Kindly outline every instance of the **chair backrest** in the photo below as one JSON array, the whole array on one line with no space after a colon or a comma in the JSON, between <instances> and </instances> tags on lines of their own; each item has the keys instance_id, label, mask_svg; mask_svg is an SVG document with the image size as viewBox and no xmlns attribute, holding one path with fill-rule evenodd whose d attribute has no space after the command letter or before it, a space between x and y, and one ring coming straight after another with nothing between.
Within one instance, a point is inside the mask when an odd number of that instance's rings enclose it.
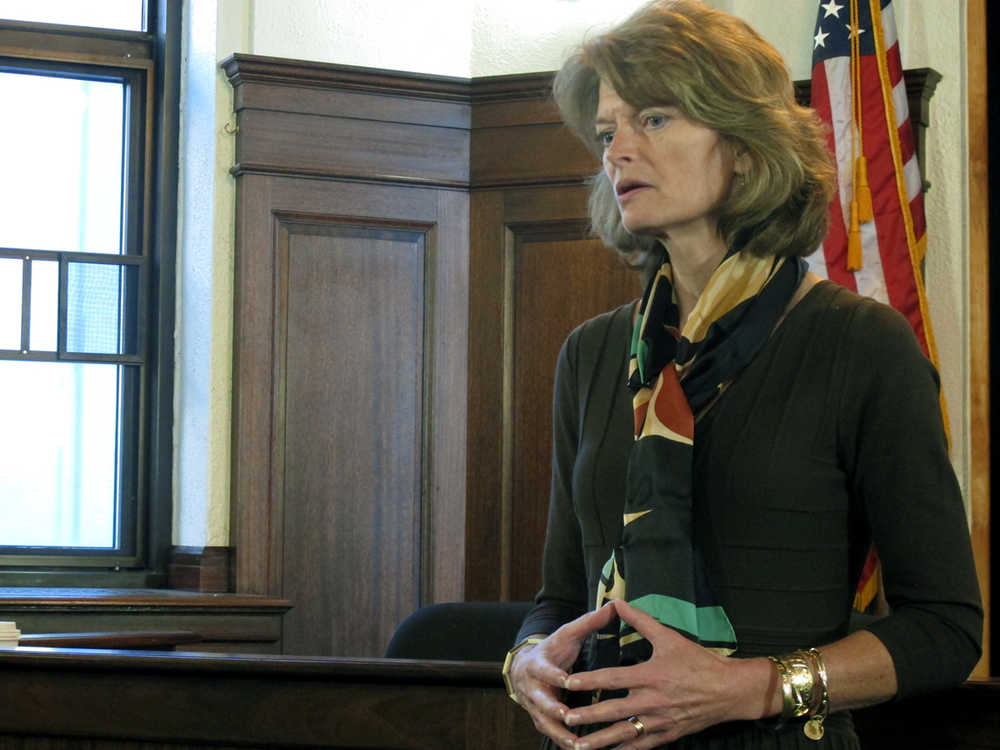
<instances>
[{"instance_id":1,"label":"chair backrest","mask_svg":"<svg viewBox=\"0 0 1000 750\"><path fill-rule=\"evenodd\" d=\"M501 662L512 645L525 615L532 606L532 602L455 602L430 605L420 608L405 619L397 628L384 654L389 658Z\"/></svg>"}]
</instances>

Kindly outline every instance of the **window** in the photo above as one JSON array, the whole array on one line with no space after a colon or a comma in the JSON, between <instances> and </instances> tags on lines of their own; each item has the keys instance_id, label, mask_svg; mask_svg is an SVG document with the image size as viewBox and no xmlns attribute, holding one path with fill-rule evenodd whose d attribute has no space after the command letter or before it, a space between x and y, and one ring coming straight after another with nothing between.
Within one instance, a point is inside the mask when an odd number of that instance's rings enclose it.
<instances>
[{"instance_id":1,"label":"window","mask_svg":"<svg viewBox=\"0 0 1000 750\"><path fill-rule=\"evenodd\" d=\"M0 381L0 567L1 584L130 586L162 584L170 527L170 454L172 395L177 103L180 2L146 0L58 1L0 0L0 95L6 114L0 121Z\"/></svg>"}]
</instances>

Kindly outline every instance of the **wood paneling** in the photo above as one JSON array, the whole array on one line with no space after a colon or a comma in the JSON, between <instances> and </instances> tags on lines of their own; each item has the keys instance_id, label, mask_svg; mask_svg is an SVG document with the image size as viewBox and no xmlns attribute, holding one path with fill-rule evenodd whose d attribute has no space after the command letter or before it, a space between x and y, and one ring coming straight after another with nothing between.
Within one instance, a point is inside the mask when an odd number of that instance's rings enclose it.
<instances>
[{"instance_id":1,"label":"wood paneling","mask_svg":"<svg viewBox=\"0 0 1000 750\"><path fill-rule=\"evenodd\" d=\"M285 617L285 653L377 654L384 650L396 624L420 604L420 529L423 463L425 227L393 228L377 225L281 221L279 224L277 393L280 400L276 439L282 447L283 468L284 546L281 595L318 605L294 609ZM322 570L321 587L311 579Z\"/></svg>"},{"instance_id":2,"label":"wood paneling","mask_svg":"<svg viewBox=\"0 0 1000 750\"><path fill-rule=\"evenodd\" d=\"M295 605L285 622L285 652L339 655L381 653L397 623L422 603L458 598L464 546L453 530L464 524L465 403L453 397L456 387L463 393L467 309L465 243L467 196L461 192L336 180L316 180L248 174L240 177L238 230L233 524L237 589L289 597Z\"/></svg>"},{"instance_id":3,"label":"wood paneling","mask_svg":"<svg viewBox=\"0 0 1000 750\"><path fill-rule=\"evenodd\" d=\"M550 487L552 391L557 354L569 331L587 319L639 296L638 276L624 267L601 243L586 236L586 188L578 185L474 191L472 199L469 362L498 363L498 367L470 367L469 420L476 428L469 436L469 469L466 529L468 547L478 554L466 556L466 599L531 599L540 585L540 565Z\"/></svg>"},{"instance_id":4,"label":"wood paneling","mask_svg":"<svg viewBox=\"0 0 1000 750\"><path fill-rule=\"evenodd\" d=\"M468 132L464 130L385 121L244 109L239 116L240 137L237 141L237 171L264 171L315 176L352 177L395 181L400 180L450 186L464 187L468 178Z\"/></svg>"},{"instance_id":5,"label":"wood paneling","mask_svg":"<svg viewBox=\"0 0 1000 750\"><path fill-rule=\"evenodd\" d=\"M512 290L506 301L513 314L512 339L506 349L513 384L509 417L513 428L504 449L510 453L511 477L504 484L503 507L509 507L510 526L503 550L504 565L510 569L510 598L518 601L532 598L540 586L541 545L527 545L523 540L544 541L551 473L552 397L556 359L564 339L579 323L638 296L638 279L598 240L585 238L583 223L549 226L516 226L511 232L509 247L513 257L507 262L512 271Z\"/></svg>"},{"instance_id":6,"label":"wood paneling","mask_svg":"<svg viewBox=\"0 0 1000 750\"><path fill-rule=\"evenodd\" d=\"M577 138L560 123L487 128L473 131L470 158L472 163L471 180L476 187L513 186L561 182L578 183L592 175L598 168Z\"/></svg>"},{"instance_id":7,"label":"wood paneling","mask_svg":"<svg viewBox=\"0 0 1000 750\"><path fill-rule=\"evenodd\" d=\"M473 104L471 113L470 186L475 190L543 185L568 185L571 193L600 167L598 162L564 125L550 96L552 73L479 79L473 80ZM578 204L573 211L576 218L585 218L586 212Z\"/></svg>"},{"instance_id":8,"label":"wood paneling","mask_svg":"<svg viewBox=\"0 0 1000 750\"><path fill-rule=\"evenodd\" d=\"M249 110L265 112L280 112L319 116L338 117L348 116L361 121L385 121L403 124L412 124L443 128L469 129L470 105L467 101L458 101L394 96L387 91L359 91L336 89L326 89L270 82L255 82L253 86L238 86L235 92L235 107L237 111Z\"/></svg>"},{"instance_id":9,"label":"wood paneling","mask_svg":"<svg viewBox=\"0 0 1000 750\"><path fill-rule=\"evenodd\" d=\"M396 625L421 604L461 598L464 546L466 341L468 308L468 85L460 81L239 56L224 64L235 87L238 118L236 300L232 526L237 590L285 596L296 605L285 619L283 646L286 654L381 655Z\"/></svg>"}]
</instances>

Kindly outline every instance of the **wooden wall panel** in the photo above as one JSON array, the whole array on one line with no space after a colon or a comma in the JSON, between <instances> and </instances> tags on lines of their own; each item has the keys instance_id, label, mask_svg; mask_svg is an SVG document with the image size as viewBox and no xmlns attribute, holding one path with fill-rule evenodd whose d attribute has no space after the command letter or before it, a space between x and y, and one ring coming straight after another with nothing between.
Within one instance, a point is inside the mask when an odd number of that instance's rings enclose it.
<instances>
[{"instance_id":1,"label":"wooden wall panel","mask_svg":"<svg viewBox=\"0 0 1000 750\"><path fill-rule=\"evenodd\" d=\"M597 160L565 126L550 96L552 73L539 73L520 76L505 76L473 80L473 104L471 113L470 168L470 184L473 189L500 187L512 190L522 187L543 186L566 186L570 193L577 193L579 185L599 168ZM585 217L578 204L574 211L577 218Z\"/></svg>"},{"instance_id":2,"label":"wooden wall panel","mask_svg":"<svg viewBox=\"0 0 1000 750\"><path fill-rule=\"evenodd\" d=\"M556 359L565 337L583 321L636 297L639 292L637 278L598 240L585 238L582 222L567 225L518 227L511 235L512 294L506 302L513 314L512 339L505 364L512 372L510 441L503 448L510 453L511 474L504 487L503 506L509 506L510 529L503 553L504 565L510 568L510 599L519 600L531 599L540 587L541 551L545 533L551 473L552 397ZM624 353L627 342L621 342Z\"/></svg>"},{"instance_id":3,"label":"wooden wall panel","mask_svg":"<svg viewBox=\"0 0 1000 750\"><path fill-rule=\"evenodd\" d=\"M440 98L431 99L393 96L391 90L363 91L309 87L269 80L254 82L252 86L239 85L235 91L235 107L237 111L250 110L352 118L365 121L382 121L430 126L437 128L454 128L467 131L470 119L470 105L468 101L450 101ZM244 77L244 65L239 63L237 76Z\"/></svg>"},{"instance_id":4,"label":"wooden wall panel","mask_svg":"<svg viewBox=\"0 0 1000 750\"><path fill-rule=\"evenodd\" d=\"M556 178L573 183L578 183L592 175L597 168L578 139L560 123L482 129L474 131L470 147L471 173L470 178L474 184L496 186L508 184L515 186L553 182Z\"/></svg>"},{"instance_id":5,"label":"wooden wall panel","mask_svg":"<svg viewBox=\"0 0 1000 750\"><path fill-rule=\"evenodd\" d=\"M284 552L282 563L282 595L294 602L309 598L318 606L294 608L285 618L284 643L286 653L374 654L383 651L396 624L420 604L420 514L423 450L425 232L420 229L297 221L281 223L277 283L281 300L276 321L279 343L277 381L283 409L276 438L283 442ZM317 588L311 579L322 570L323 585Z\"/></svg>"},{"instance_id":6,"label":"wooden wall panel","mask_svg":"<svg viewBox=\"0 0 1000 750\"><path fill-rule=\"evenodd\" d=\"M280 499L272 496L272 458L274 412L273 395L275 290L274 285L274 226L271 214L272 179L250 175L237 180L236 243L234 263L234 340L232 428L232 458L230 514L230 545L233 549L233 574L235 592L277 595L280 590L280 552L281 548Z\"/></svg>"},{"instance_id":7,"label":"wooden wall panel","mask_svg":"<svg viewBox=\"0 0 1000 750\"><path fill-rule=\"evenodd\" d=\"M567 333L587 319L639 296L638 276L624 267L599 241L586 237L586 188L580 185L558 185L475 191L472 196L470 247L470 362L498 362L498 367L472 367L469 382L469 439L466 531L468 548L477 552L467 555L465 595L469 600L531 599L540 584L540 564L548 506L551 459L551 411L555 361Z\"/></svg>"},{"instance_id":8,"label":"wooden wall panel","mask_svg":"<svg viewBox=\"0 0 1000 750\"><path fill-rule=\"evenodd\" d=\"M396 625L418 605L460 597L464 543L454 530L464 527L465 400L453 396L466 391L467 263L465 257L468 199L464 192L400 185L245 174L239 177L232 532L237 590L280 595L294 602L283 632L284 652L336 655L380 655Z\"/></svg>"},{"instance_id":9,"label":"wooden wall panel","mask_svg":"<svg viewBox=\"0 0 1000 750\"><path fill-rule=\"evenodd\" d=\"M463 599L464 580L466 495L466 475L468 419L469 263L468 243L470 207L468 193L440 189L436 194L437 224L427 234L435 253L427 281L430 292L426 324L433 330L433 338L424 351L429 358L424 425L426 437L424 525L427 530L422 587L422 603L459 601Z\"/></svg>"},{"instance_id":10,"label":"wooden wall panel","mask_svg":"<svg viewBox=\"0 0 1000 750\"><path fill-rule=\"evenodd\" d=\"M470 203L468 385L468 414L465 540L469 551L464 562L464 586L463 599L489 601L501 600L503 571L500 556L504 524L501 487L503 479L503 442L501 438L504 421L503 383L504 311L503 303L505 226L504 221L504 194L498 191L481 191L472 194Z\"/></svg>"},{"instance_id":11,"label":"wooden wall panel","mask_svg":"<svg viewBox=\"0 0 1000 750\"><path fill-rule=\"evenodd\" d=\"M242 137L237 140L237 160L242 170L253 169L303 175L356 176L464 187L468 178L468 132L460 129L360 119L247 109L240 112L239 123Z\"/></svg>"}]
</instances>

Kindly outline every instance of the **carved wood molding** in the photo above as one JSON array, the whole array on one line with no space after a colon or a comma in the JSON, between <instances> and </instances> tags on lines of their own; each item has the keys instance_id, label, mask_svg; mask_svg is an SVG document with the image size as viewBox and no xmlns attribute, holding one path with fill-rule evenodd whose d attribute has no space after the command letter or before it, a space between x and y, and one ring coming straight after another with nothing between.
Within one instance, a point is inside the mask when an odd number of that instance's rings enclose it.
<instances>
[{"instance_id":1,"label":"carved wood molding","mask_svg":"<svg viewBox=\"0 0 1000 750\"><path fill-rule=\"evenodd\" d=\"M467 101L470 96L470 79L352 66L237 53L223 60L221 66L234 87L248 82L269 83L374 92L381 94L400 95L441 100Z\"/></svg>"},{"instance_id":2,"label":"carved wood molding","mask_svg":"<svg viewBox=\"0 0 1000 750\"><path fill-rule=\"evenodd\" d=\"M547 100L550 96L554 73L550 71L543 72L482 77L469 79L471 100L477 103L531 99Z\"/></svg>"},{"instance_id":3,"label":"carved wood molding","mask_svg":"<svg viewBox=\"0 0 1000 750\"><path fill-rule=\"evenodd\" d=\"M254 174L319 179L349 180L463 190L509 189L582 184L600 165L580 142L566 130L551 97L552 71L468 79L240 54L232 55L221 64L237 94L235 107L242 135L237 139L237 159L230 172L236 176ZM925 129L929 122L929 102L940 75L929 68L905 71L909 107L921 164ZM414 147L391 169L379 159L405 141ZM808 105L810 81L795 81L796 99ZM294 89L295 94L276 93Z\"/></svg>"}]
</instances>

